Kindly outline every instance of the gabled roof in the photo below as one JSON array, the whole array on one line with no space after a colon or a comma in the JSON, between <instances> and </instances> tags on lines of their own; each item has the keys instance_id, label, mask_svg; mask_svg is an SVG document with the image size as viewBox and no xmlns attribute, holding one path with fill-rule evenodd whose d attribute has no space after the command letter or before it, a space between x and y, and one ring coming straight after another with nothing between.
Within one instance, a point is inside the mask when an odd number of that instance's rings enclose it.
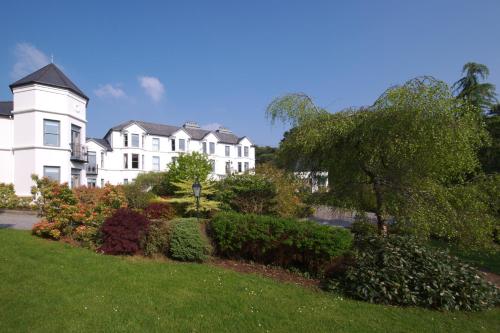
<instances>
[{"instance_id":1,"label":"gabled roof","mask_svg":"<svg viewBox=\"0 0 500 333\"><path fill-rule=\"evenodd\" d=\"M236 144L246 137L238 137L230 131L226 129L221 129L214 131L207 130L197 127L184 125L180 127L134 120L130 120L113 127L106 133L105 138L109 133L111 131L121 131L131 125L135 124L143 128L147 134L162 136L171 136L179 130L185 131L193 140L201 140L210 133L213 133L221 143Z\"/></svg>"},{"instance_id":2,"label":"gabled roof","mask_svg":"<svg viewBox=\"0 0 500 333\"><path fill-rule=\"evenodd\" d=\"M93 141L95 142L104 148L108 151L112 151L113 150L110 144L106 139L94 138L86 138L86 141Z\"/></svg>"},{"instance_id":3,"label":"gabled roof","mask_svg":"<svg viewBox=\"0 0 500 333\"><path fill-rule=\"evenodd\" d=\"M0 101L0 117L10 117L12 114L13 106L13 102L11 101Z\"/></svg>"},{"instance_id":4,"label":"gabled roof","mask_svg":"<svg viewBox=\"0 0 500 333\"><path fill-rule=\"evenodd\" d=\"M59 68L52 63L40 69L15 82L10 85L11 91L14 88L36 83L39 84L46 85L59 88L67 89L80 96L88 101L89 99Z\"/></svg>"}]
</instances>

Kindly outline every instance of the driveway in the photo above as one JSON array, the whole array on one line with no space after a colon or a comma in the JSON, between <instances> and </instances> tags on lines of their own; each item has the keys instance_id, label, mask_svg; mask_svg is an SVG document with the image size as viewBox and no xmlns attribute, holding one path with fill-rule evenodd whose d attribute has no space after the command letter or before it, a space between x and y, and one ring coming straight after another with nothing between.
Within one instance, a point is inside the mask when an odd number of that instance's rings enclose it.
<instances>
[{"instance_id":1,"label":"driveway","mask_svg":"<svg viewBox=\"0 0 500 333\"><path fill-rule=\"evenodd\" d=\"M35 212L14 211L4 210L0 210L0 229L4 228L8 228L24 230L31 230L32 226L39 221L40 218L37 216Z\"/></svg>"}]
</instances>

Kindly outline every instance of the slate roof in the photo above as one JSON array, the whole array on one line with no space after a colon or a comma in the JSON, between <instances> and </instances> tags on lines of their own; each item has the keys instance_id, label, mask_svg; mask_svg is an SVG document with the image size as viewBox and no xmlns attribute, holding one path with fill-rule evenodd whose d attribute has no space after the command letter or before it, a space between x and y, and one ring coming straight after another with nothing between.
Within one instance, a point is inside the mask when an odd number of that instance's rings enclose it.
<instances>
[{"instance_id":1,"label":"slate roof","mask_svg":"<svg viewBox=\"0 0 500 333\"><path fill-rule=\"evenodd\" d=\"M0 117L10 117L12 114L13 106L13 102L11 101L0 101Z\"/></svg>"},{"instance_id":2,"label":"slate roof","mask_svg":"<svg viewBox=\"0 0 500 333\"><path fill-rule=\"evenodd\" d=\"M112 151L113 150L110 144L106 139L96 138L88 138L85 140L89 141L90 140L94 141L103 147L108 151Z\"/></svg>"},{"instance_id":3,"label":"slate roof","mask_svg":"<svg viewBox=\"0 0 500 333\"><path fill-rule=\"evenodd\" d=\"M89 99L59 68L55 64L51 63L40 69L15 82L10 85L11 91L13 88L31 84L36 83L60 88L67 89L80 96L88 101Z\"/></svg>"},{"instance_id":4,"label":"slate roof","mask_svg":"<svg viewBox=\"0 0 500 333\"><path fill-rule=\"evenodd\" d=\"M213 133L218 139L220 143L236 144L245 137L239 137L227 130L219 130L213 131L207 130L197 127L187 126L185 125L180 127L169 125L160 124L134 120L130 120L111 128L105 136L111 131L120 131L132 124L136 124L144 129L148 134L153 135L166 136L170 136L174 133L180 129L182 129L188 133L193 139L197 140L201 140L210 133Z\"/></svg>"}]
</instances>

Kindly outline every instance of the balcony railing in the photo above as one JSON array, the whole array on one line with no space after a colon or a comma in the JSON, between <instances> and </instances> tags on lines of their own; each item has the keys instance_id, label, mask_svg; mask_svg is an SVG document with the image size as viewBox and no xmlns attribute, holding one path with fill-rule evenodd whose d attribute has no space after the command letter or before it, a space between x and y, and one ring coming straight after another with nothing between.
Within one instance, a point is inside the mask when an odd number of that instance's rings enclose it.
<instances>
[{"instance_id":1,"label":"balcony railing","mask_svg":"<svg viewBox=\"0 0 500 333\"><path fill-rule=\"evenodd\" d=\"M98 173L98 165L96 164L87 164L86 169L86 173L89 175L97 175Z\"/></svg>"},{"instance_id":2,"label":"balcony railing","mask_svg":"<svg viewBox=\"0 0 500 333\"><path fill-rule=\"evenodd\" d=\"M75 143L71 143L71 160L76 161L83 162L87 162L87 151L85 146L80 144Z\"/></svg>"}]
</instances>

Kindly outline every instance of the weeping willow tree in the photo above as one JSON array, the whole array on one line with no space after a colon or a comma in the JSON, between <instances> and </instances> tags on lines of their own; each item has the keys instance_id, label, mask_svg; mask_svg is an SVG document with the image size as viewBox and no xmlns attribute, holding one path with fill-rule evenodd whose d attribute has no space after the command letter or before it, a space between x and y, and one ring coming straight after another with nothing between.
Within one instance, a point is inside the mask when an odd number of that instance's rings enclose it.
<instances>
[{"instance_id":1,"label":"weeping willow tree","mask_svg":"<svg viewBox=\"0 0 500 333\"><path fill-rule=\"evenodd\" d=\"M448 224L433 220L434 213L443 210L450 211L449 205L460 205L460 199L443 190L449 186L461 184L475 174L479 167L477 151L488 138L476 107L455 98L451 90L444 82L428 77L412 79L403 85L390 88L370 107L344 110L333 114L313 104L310 98L302 94L291 94L274 100L266 110L271 122L279 121L290 124L292 128L280 144L279 156L291 168L312 171L329 170L330 195L345 207L374 212L377 217L379 232L384 233L388 217L394 217L400 224L417 231L421 234L428 235L433 226L441 225L445 230ZM441 232L450 238L455 237L450 229Z\"/></svg>"}]
</instances>

